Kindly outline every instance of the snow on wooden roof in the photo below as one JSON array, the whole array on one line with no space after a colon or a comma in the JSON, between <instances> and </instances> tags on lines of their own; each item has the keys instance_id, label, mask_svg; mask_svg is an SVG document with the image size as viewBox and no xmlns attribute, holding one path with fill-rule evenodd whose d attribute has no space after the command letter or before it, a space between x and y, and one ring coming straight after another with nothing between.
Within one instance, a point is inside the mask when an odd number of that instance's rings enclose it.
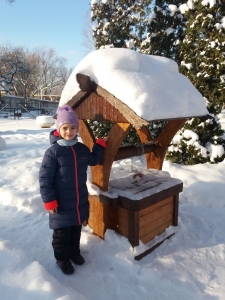
<instances>
[{"instance_id":1,"label":"snow on wooden roof","mask_svg":"<svg viewBox=\"0 0 225 300\"><path fill-rule=\"evenodd\" d=\"M145 125L149 122L155 120L165 120L182 118L199 117L207 115L208 113L204 99L202 96L192 84L189 79L178 72L178 68L176 63L168 58L141 54L132 50L117 48L94 50L82 60L73 71L65 86L60 99L60 106L67 103L75 108L78 114L81 119L111 120L117 122L128 122L138 127Z\"/></svg>"}]
</instances>

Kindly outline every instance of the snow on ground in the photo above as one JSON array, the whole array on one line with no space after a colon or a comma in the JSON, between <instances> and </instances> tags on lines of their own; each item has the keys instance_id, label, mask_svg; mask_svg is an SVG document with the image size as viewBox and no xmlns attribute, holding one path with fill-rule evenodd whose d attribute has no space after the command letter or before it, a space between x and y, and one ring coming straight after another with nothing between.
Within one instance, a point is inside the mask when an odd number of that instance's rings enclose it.
<instances>
[{"instance_id":1,"label":"snow on ground","mask_svg":"<svg viewBox=\"0 0 225 300\"><path fill-rule=\"evenodd\" d=\"M51 236L52 232L48 227L48 214L45 210L39 193L38 176L39 169L44 151L49 145L48 135L53 128L41 129L33 119L21 119L17 120L0 118L0 135L6 142L6 148L0 151L0 255L1 259L0 278L1 300L11 299L24 300L42 299L51 300L55 299L66 300L74 299L83 300L127 299L134 300L138 299L147 300L225 300L225 221L225 163L185 166L164 162L163 171L169 172L172 177L182 180L184 184L184 190L180 195L179 218L179 226L168 228L165 236L172 231L176 232L174 236L164 242L161 246L139 261L134 260L134 256L147 246L142 244L134 249L130 245L127 239L111 230L107 230L104 241L93 234L90 227L82 227L81 250L86 260L85 265L75 267L75 274L68 276L64 275L56 265L51 245ZM128 160L124 163L115 163L114 168L123 166L130 169L132 165L143 167L144 158ZM161 237L157 237L148 246L155 244ZM221 120L225 129L225 119Z\"/></svg>"}]
</instances>

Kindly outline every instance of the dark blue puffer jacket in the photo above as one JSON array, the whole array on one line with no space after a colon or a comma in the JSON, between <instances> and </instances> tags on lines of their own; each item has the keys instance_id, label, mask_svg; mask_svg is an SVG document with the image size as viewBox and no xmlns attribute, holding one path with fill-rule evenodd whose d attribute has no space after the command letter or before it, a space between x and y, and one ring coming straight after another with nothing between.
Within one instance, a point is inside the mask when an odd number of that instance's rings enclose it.
<instances>
[{"instance_id":1,"label":"dark blue puffer jacket","mask_svg":"<svg viewBox=\"0 0 225 300\"><path fill-rule=\"evenodd\" d=\"M62 146L57 143L59 136L57 136L57 130L50 132L50 141L52 145L45 153L42 162L39 174L40 192L46 209L50 210L57 207L57 213L49 214L49 227L52 229L58 229L70 226L74 226L81 225L89 216L89 210L88 193L86 184L87 178L87 171L88 165L93 166L98 164L101 160L106 144L101 138L97 140L93 147L92 153L87 146L79 142L72 146Z\"/></svg>"}]
</instances>

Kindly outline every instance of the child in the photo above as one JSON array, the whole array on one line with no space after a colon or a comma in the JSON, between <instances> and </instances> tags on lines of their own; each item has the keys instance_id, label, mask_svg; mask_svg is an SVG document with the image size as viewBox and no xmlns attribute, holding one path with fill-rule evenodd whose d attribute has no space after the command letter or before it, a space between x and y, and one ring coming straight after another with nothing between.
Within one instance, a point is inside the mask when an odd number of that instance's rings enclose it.
<instances>
[{"instance_id":1,"label":"child","mask_svg":"<svg viewBox=\"0 0 225 300\"><path fill-rule=\"evenodd\" d=\"M74 268L71 261L79 266L85 262L84 258L80 253L80 240L82 223L88 219L89 215L89 207L87 186L86 185L88 165L93 166L98 164L101 160L106 145L107 137L103 139L98 139L93 147L93 152L90 152L89 148L82 143L78 142L77 135L79 128L79 123L77 115L67 104L58 108L58 113L56 123L57 130L50 132L50 142L52 145L45 152L39 174L40 191L45 207L49 212L49 227L54 230L52 244L56 261L64 274L70 274L74 273Z\"/></svg>"}]
</instances>

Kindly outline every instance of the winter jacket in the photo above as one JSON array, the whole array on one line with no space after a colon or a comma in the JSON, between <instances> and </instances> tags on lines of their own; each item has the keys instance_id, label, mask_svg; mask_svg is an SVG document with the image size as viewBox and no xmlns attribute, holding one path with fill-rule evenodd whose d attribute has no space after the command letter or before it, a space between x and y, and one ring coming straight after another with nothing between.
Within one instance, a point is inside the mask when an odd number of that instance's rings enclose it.
<instances>
[{"instance_id":1,"label":"winter jacket","mask_svg":"<svg viewBox=\"0 0 225 300\"><path fill-rule=\"evenodd\" d=\"M49 214L49 227L52 229L58 229L71 226L81 225L89 216L89 210L88 193L86 184L87 178L87 171L88 165L93 166L98 164L101 160L106 144L104 140L100 139L97 140L93 147L92 152L90 152L89 148L83 144L79 142L72 146L62 146L57 143L59 137L56 130L50 133L50 143L52 144L50 148L46 150L42 162L39 174L40 192L46 209L49 210L53 209L57 207L57 213Z\"/></svg>"}]
</instances>

